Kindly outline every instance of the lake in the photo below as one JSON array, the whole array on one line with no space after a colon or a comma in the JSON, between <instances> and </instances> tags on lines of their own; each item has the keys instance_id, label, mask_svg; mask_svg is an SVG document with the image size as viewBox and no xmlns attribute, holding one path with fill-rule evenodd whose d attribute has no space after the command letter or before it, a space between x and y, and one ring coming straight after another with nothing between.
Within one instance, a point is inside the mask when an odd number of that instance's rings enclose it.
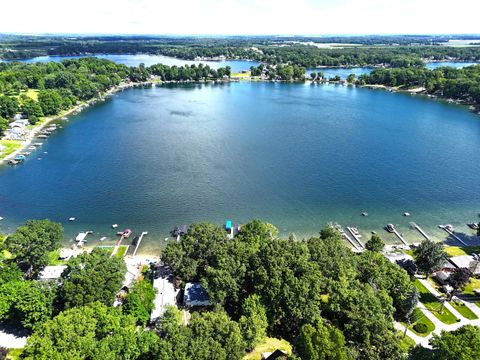
<instances>
[{"instance_id":1,"label":"lake","mask_svg":"<svg viewBox=\"0 0 480 360\"><path fill-rule=\"evenodd\" d=\"M379 231L387 241L395 242L394 238L381 229L388 223L395 223L410 241L421 241L420 235L409 229L409 221L415 221L438 240L447 235L437 228L438 224L451 223L458 229L472 235L464 224L476 220L480 207L480 118L464 107L418 96L344 86L292 83L243 83L163 86L127 90L72 117L20 167L0 166L1 228L7 232L29 218L49 218L63 223L69 241L81 230L93 230L89 245L106 235L105 245L113 243L117 229L132 228L134 232L149 231L140 251L157 253L173 226L199 221L208 221L221 224L230 218L236 225L257 217L272 222L285 235L292 233L299 237L315 234L328 222L336 221L345 226L356 224L366 237L370 231ZM67 222L68 217L76 217L76 222ZM368 218L360 216L363 211L369 212ZM115 231L111 227L115 222L120 225ZM408 210L412 217L402 216Z\"/></svg>"},{"instance_id":2,"label":"lake","mask_svg":"<svg viewBox=\"0 0 480 360\"><path fill-rule=\"evenodd\" d=\"M129 66L137 66L142 63L148 66L161 63L162 64L170 66L176 65L177 66L189 65L202 63L207 64L212 68L216 69L220 67L230 66L233 73L242 71L243 70L249 70L251 66L257 66L261 63L257 62L244 60L206 61L194 61L179 59L171 57L159 55L154 55L140 54L136 55L124 54L115 55L107 54L97 54L92 56L113 61L122 64ZM41 56L33 58L21 60L19 60L26 63L47 62L59 62L66 59L78 59L86 56Z\"/></svg>"}]
</instances>

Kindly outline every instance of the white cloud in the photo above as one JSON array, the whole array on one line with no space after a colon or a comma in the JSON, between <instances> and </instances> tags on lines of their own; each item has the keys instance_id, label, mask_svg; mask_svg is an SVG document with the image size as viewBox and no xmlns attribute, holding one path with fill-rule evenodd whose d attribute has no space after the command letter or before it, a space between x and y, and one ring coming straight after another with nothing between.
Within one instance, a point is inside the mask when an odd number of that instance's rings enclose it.
<instances>
[{"instance_id":1,"label":"white cloud","mask_svg":"<svg viewBox=\"0 0 480 360\"><path fill-rule=\"evenodd\" d=\"M34 0L12 1L2 0L0 7L1 15L0 32L45 33L115 33L138 34L355 34L430 33L479 33L478 16L480 12L480 2L476 0L459 0L454 2L445 0L300 0L206 0L85 0L81 1L59 0Z\"/></svg>"}]
</instances>

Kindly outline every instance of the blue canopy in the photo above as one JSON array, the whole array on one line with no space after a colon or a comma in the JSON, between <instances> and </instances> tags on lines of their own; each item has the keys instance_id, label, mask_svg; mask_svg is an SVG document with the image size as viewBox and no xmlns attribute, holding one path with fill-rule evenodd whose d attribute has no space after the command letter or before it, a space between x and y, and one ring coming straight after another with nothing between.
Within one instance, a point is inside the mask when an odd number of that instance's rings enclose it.
<instances>
[{"instance_id":1,"label":"blue canopy","mask_svg":"<svg viewBox=\"0 0 480 360\"><path fill-rule=\"evenodd\" d=\"M226 227L227 230L230 230L232 228L232 224L231 220L227 220L226 223L225 227Z\"/></svg>"}]
</instances>

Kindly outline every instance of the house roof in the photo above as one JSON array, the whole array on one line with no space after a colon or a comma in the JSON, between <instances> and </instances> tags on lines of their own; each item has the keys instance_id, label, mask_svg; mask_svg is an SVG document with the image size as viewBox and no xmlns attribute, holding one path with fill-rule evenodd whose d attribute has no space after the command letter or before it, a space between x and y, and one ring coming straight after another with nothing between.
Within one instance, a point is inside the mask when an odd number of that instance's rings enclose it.
<instances>
[{"instance_id":1,"label":"house roof","mask_svg":"<svg viewBox=\"0 0 480 360\"><path fill-rule=\"evenodd\" d=\"M184 302L186 306L195 306L195 304L200 304L205 305L209 304L209 298L207 293L203 287L198 283L187 283L185 287L184 294Z\"/></svg>"},{"instance_id":2,"label":"house roof","mask_svg":"<svg viewBox=\"0 0 480 360\"><path fill-rule=\"evenodd\" d=\"M459 256L451 257L449 260L455 267L460 268L469 268L471 262L474 260L472 256L468 255L463 255Z\"/></svg>"},{"instance_id":3,"label":"house roof","mask_svg":"<svg viewBox=\"0 0 480 360\"><path fill-rule=\"evenodd\" d=\"M60 278L61 275L64 270L67 266L65 265L58 265L56 266L46 266L43 271L39 274L40 279L56 279Z\"/></svg>"}]
</instances>

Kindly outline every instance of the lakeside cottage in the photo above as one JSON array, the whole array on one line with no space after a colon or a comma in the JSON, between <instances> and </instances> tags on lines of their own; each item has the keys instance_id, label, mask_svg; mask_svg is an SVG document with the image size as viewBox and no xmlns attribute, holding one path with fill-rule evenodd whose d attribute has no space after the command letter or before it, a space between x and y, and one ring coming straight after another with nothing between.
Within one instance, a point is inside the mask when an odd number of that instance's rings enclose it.
<instances>
[{"instance_id":1,"label":"lakeside cottage","mask_svg":"<svg viewBox=\"0 0 480 360\"><path fill-rule=\"evenodd\" d=\"M59 279L61 275L66 268L68 266L64 265L59 265L55 266L46 266L42 272L40 273L39 278L43 280L55 280Z\"/></svg>"},{"instance_id":2,"label":"lakeside cottage","mask_svg":"<svg viewBox=\"0 0 480 360\"><path fill-rule=\"evenodd\" d=\"M185 287L184 294L184 304L187 308L196 307L200 307L209 306L210 304L209 298L207 293L205 289L198 283L187 283Z\"/></svg>"}]
</instances>

